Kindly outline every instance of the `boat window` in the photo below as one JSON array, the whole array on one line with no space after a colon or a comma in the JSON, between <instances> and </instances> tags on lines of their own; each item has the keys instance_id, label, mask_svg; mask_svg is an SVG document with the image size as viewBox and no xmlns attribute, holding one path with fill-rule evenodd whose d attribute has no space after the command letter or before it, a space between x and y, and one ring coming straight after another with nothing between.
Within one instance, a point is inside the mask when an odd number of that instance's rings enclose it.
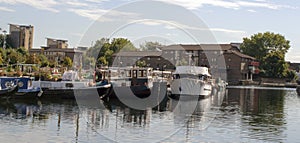
<instances>
[{"instance_id":1,"label":"boat window","mask_svg":"<svg viewBox=\"0 0 300 143\"><path fill-rule=\"evenodd\" d=\"M137 70L133 70L133 77L137 77Z\"/></svg>"},{"instance_id":2,"label":"boat window","mask_svg":"<svg viewBox=\"0 0 300 143\"><path fill-rule=\"evenodd\" d=\"M127 77L131 77L131 71L126 71L126 75Z\"/></svg>"},{"instance_id":3,"label":"boat window","mask_svg":"<svg viewBox=\"0 0 300 143\"><path fill-rule=\"evenodd\" d=\"M138 77L143 77L145 75L143 73L145 72L143 70L139 70L138 73Z\"/></svg>"},{"instance_id":4,"label":"boat window","mask_svg":"<svg viewBox=\"0 0 300 143\"><path fill-rule=\"evenodd\" d=\"M180 75L178 74L176 74L172 76L174 77L172 78L176 79L180 79Z\"/></svg>"},{"instance_id":5,"label":"boat window","mask_svg":"<svg viewBox=\"0 0 300 143\"><path fill-rule=\"evenodd\" d=\"M111 77L118 77L119 76L118 72L111 72Z\"/></svg>"},{"instance_id":6,"label":"boat window","mask_svg":"<svg viewBox=\"0 0 300 143\"><path fill-rule=\"evenodd\" d=\"M200 75L199 78L200 80L207 81L209 77L206 75Z\"/></svg>"}]
</instances>

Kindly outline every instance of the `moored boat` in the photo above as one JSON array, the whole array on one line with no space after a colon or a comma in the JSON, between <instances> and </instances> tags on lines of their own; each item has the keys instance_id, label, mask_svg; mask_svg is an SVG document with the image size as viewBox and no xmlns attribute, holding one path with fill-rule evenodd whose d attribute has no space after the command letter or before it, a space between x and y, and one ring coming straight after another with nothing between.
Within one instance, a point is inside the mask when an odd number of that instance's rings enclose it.
<instances>
[{"instance_id":1,"label":"moored boat","mask_svg":"<svg viewBox=\"0 0 300 143\"><path fill-rule=\"evenodd\" d=\"M76 94L86 93L84 95L87 93L94 94L98 94L99 97L103 96L109 92L111 86L110 83L109 83L104 80L99 81L95 84L90 84L94 82L82 80L78 77L78 73L74 71L67 71L63 74L62 81L34 81L34 85L40 87L43 91L42 98L53 98L68 99L72 99L76 98L75 95Z\"/></svg>"},{"instance_id":2,"label":"moored boat","mask_svg":"<svg viewBox=\"0 0 300 143\"><path fill-rule=\"evenodd\" d=\"M151 93L151 89L153 85L152 70L152 68L129 67L128 67L112 67L108 69L109 77L110 78L108 78L112 85L112 89L110 93L105 96L105 98L120 98L120 96L128 98L135 98L133 97L144 98L149 97Z\"/></svg>"},{"instance_id":3,"label":"moored boat","mask_svg":"<svg viewBox=\"0 0 300 143\"><path fill-rule=\"evenodd\" d=\"M191 66L177 66L175 71L173 74L173 80L171 83L170 87L171 93L171 97L194 96L204 98L209 96L213 93L212 92L213 83L211 79L211 76L207 67Z\"/></svg>"},{"instance_id":4,"label":"moored boat","mask_svg":"<svg viewBox=\"0 0 300 143\"><path fill-rule=\"evenodd\" d=\"M14 90L14 92L12 92L6 95L6 97L13 98L37 98L41 96L42 92L42 90L38 87L34 87L32 84L32 79L28 77L4 77L6 78L1 78L1 86L6 86L9 84L17 86L17 90Z\"/></svg>"},{"instance_id":5,"label":"moored boat","mask_svg":"<svg viewBox=\"0 0 300 143\"><path fill-rule=\"evenodd\" d=\"M18 91L18 87L15 83L14 81L9 81L5 79L8 77L1 77L0 80L1 85L0 88L0 97L6 97Z\"/></svg>"}]
</instances>

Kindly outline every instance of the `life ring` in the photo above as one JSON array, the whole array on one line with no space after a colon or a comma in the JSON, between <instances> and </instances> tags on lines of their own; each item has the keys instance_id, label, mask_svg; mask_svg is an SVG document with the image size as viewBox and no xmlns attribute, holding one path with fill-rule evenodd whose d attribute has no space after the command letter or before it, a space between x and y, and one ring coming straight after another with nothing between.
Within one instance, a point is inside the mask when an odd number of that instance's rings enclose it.
<instances>
[{"instance_id":1,"label":"life ring","mask_svg":"<svg viewBox=\"0 0 300 143\"><path fill-rule=\"evenodd\" d=\"M5 81L5 87L8 88L15 86L13 85L15 84L11 81L7 81L6 83Z\"/></svg>"},{"instance_id":2,"label":"life ring","mask_svg":"<svg viewBox=\"0 0 300 143\"><path fill-rule=\"evenodd\" d=\"M24 85L24 84L21 80L19 83L18 81L18 86L21 87L25 86Z\"/></svg>"}]
</instances>

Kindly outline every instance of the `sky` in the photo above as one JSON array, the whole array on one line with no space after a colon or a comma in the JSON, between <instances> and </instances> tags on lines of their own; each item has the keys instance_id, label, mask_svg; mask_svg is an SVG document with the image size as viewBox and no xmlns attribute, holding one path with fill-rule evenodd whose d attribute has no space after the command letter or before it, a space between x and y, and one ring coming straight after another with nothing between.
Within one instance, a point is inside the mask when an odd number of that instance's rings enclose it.
<instances>
[{"instance_id":1,"label":"sky","mask_svg":"<svg viewBox=\"0 0 300 143\"><path fill-rule=\"evenodd\" d=\"M242 42L244 37L248 37L259 32L266 32L268 31L281 34L290 42L291 47L286 56L286 60L293 62L300 62L300 33L298 29L300 22L300 0L192 0L169 0L147 1L111 0L0 0L0 28L8 30L8 23L34 26L34 49L46 45L46 37L68 40L70 47L86 46L88 47L95 43L96 40L104 37L107 38L124 37L130 40L137 46L147 41L157 41L166 44L220 43Z\"/></svg>"}]
</instances>

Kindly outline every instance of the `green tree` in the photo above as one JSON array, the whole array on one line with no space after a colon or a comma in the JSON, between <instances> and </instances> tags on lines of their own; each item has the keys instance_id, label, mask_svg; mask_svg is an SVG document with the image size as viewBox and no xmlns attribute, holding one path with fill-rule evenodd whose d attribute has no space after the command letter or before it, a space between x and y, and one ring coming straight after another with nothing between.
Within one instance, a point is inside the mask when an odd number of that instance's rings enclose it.
<instances>
[{"instance_id":1,"label":"green tree","mask_svg":"<svg viewBox=\"0 0 300 143\"><path fill-rule=\"evenodd\" d=\"M85 56L83 58L83 66L85 69L94 68L95 64L95 60L96 61L93 57L89 57Z\"/></svg>"},{"instance_id":2,"label":"green tree","mask_svg":"<svg viewBox=\"0 0 300 143\"><path fill-rule=\"evenodd\" d=\"M143 51L159 51L163 45L161 43L157 42L145 42L145 44L141 45L140 46L140 50Z\"/></svg>"},{"instance_id":3,"label":"green tree","mask_svg":"<svg viewBox=\"0 0 300 143\"><path fill-rule=\"evenodd\" d=\"M38 56L39 55L34 54L31 54L27 55L27 57L25 63L28 64L40 64L41 61L40 60Z\"/></svg>"},{"instance_id":4,"label":"green tree","mask_svg":"<svg viewBox=\"0 0 300 143\"><path fill-rule=\"evenodd\" d=\"M7 49L7 59L6 59L9 65L10 64L15 64L19 62L20 60L21 62L22 57L18 55L19 54L15 51L17 50L11 49Z\"/></svg>"},{"instance_id":5,"label":"green tree","mask_svg":"<svg viewBox=\"0 0 300 143\"><path fill-rule=\"evenodd\" d=\"M40 62L41 63L39 63L41 67L45 67L49 66L49 62L48 58L44 55L43 54L39 54L38 57L38 58Z\"/></svg>"},{"instance_id":6,"label":"green tree","mask_svg":"<svg viewBox=\"0 0 300 143\"><path fill-rule=\"evenodd\" d=\"M0 65L2 65L4 61L2 57L2 53L0 53Z\"/></svg>"},{"instance_id":7,"label":"green tree","mask_svg":"<svg viewBox=\"0 0 300 143\"><path fill-rule=\"evenodd\" d=\"M0 48L5 47L3 46L4 42L4 37L6 41L5 40L6 44L5 43L6 47L7 48L11 48L11 43L10 45L11 41L9 38L9 35L6 35L5 38L3 34L0 34Z\"/></svg>"},{"instance_id":8,"label":"green tree","mask_svg":"<svg viewBox=\"0 0 300 143\"><path fill-rule=\"evenodd\" d=\"M146 61L144 60L138 60L136 64L138 67L146 67Z\"/></svg>"},{"instance_id":9,"label":"green tree","mask_svg":"<svg viewBox=\"0 0 300 143\"><path fill-rule=\"evenodd\" d=\"M251 56L256 58L261 64L260 68L263 72L264 71L266 76L271 77L281 78L285 76L288 70L288 66L285 62L285 55L288 51L290 47L290 41L286 40L284 36L270 32L264 32L266 33L261 33L255 34L249 38L244 38L241 47L241 49L243 53Z\"/></svg>"},{"instance_id":10,"label":"green tree","mask_svg":"<svg viewBox=\"0 0 300 143\"><path fill-rule=\"evenodd\" d=\"M71 68L73 64L72 59L69 57L65 57L63 62L63 66L69 68Z\"/></svg>"},{"instance_id":11,"label":"green tree","mask_svg":"<svg viewBox=\"0 0 300 143\"><path fill-rule=\"evenodd\" d=\"M277 52L271 52L265 57L264 57L262 65L264 67L265 71L265 75L268 77L272 77L283 78L287 76L288 70L288 65L284 60L284 59L283 55Z\"/></svg>"},{"instance_id":12,"label":"green tree","mask_svg":"<svg viewBox=\"0 0 300 143\"><path fill-rule=\"evenodd\" d=\"M137 51L137 50L133 44L132 44L130 40L123 38L114 38L111 43L111 45L110 49L115 53L122 51Z\"/></svg>"},{"instance_id":13,"label":"green tree","mask_svg":"<svg viewBox=\"0 0 300 143\"><path fill-rule=\"evenodd\" d=\"M117 53L121 51L137 51L137 50L131 42L130 40L123 38L115 38L110 41L110 40L106 38L102 38L102 39L96 41L95 45L88 49L88 50L85 55L87 57L92 57L95 59L97 59L96 62L97 65L101 64L102 65L111 65L113 62L113 54Z\"/></svg>"}]
</instances>

